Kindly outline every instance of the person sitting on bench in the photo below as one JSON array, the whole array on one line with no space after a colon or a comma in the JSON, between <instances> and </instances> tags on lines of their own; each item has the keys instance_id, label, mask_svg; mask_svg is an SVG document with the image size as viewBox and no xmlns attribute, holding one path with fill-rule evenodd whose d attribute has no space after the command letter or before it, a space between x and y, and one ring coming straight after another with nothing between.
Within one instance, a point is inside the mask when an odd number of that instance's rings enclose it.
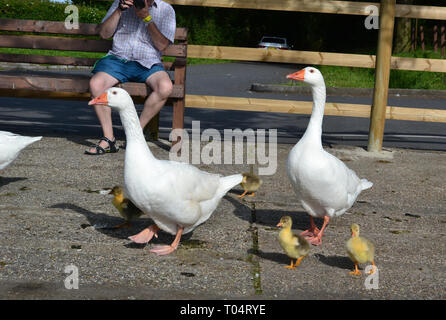
<instances>
[{"instance_id":1,"label":"person sitting on bench","mask_svg":"<svg viewBox=\"0 0 446 320\"><path fill-rule=\"evenodd\" d=\"M113 43L112 48L106 56L97 61L92 71L93 75L90 81L90 91L93 99L97 97L118 83L131 82L146 83L153 91L145 101L143 109L139 119L143 129L160 110L164 105L172 91L172 82L161 61L162 52L174 41L176 26L175 11L171 5L161 0L115 0L111 6L99 27L99 35L105 39L113 36ZM103 136L96 145L85 151L86 154L95 155L117 152L116 141L113 131L111 109L100 105L95 105L94 108L103 131Z\"/></svg>"}]
</instances>

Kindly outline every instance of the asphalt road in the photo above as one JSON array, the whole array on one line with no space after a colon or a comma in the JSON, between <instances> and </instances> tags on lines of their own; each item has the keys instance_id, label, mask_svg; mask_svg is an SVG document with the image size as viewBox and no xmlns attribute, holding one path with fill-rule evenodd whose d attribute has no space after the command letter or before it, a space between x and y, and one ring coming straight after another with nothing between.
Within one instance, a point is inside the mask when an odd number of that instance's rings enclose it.
<instances>
[{"instance_id":1,"label":"asphalt road","mask_svg":"<svg viewBox=\"0 0 446 320\"><path fill-rule=\"evenodd\" d=\"M83 101L12 98L0 97L0 129L25 134L51 136L63 136L70 135L88 138L100 137L101 131L93 110ZM253 83L275 84L284 82L286 75L299 69L298 65L238 62L223 64L197 65L188 67L186 93L191 94L310 101L311 95L257 92L249 91ZM185 111L185 128L191 128L192 120L200 120L201 129L214 128L222 132L226 128L278 129L278 143L295 143L305 130L309 119L309 115L197 109L190 108ZM397 147L427 150L446 150L446 124L408 121L388 120L385 128L384 147ZM360 118L327 116L324 120L323 129L323 144L338 144L366 146L368 139L369 119ZM444 99L407 96L390 96L388 105L421 108L445 109ZM326 101L365 104L372 104L372 96L352 96L347 92L342 96L328 96ZM167 105L162 112L160 128L162 138L167 138L171 127L171 108ZM114 113L114 122L117 126L116 136L121 139L125 136L120 124L119 116Z\"/></svg>"}]
</instances>

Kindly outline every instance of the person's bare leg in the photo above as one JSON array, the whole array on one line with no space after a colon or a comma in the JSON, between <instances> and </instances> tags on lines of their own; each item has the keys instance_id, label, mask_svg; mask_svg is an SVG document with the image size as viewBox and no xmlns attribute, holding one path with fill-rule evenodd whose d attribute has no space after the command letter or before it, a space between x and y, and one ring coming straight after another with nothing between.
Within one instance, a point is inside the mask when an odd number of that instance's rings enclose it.
<instances>
[{"instance_id":1,"label":"person's bare leg","mask_svg":"<svg viewBox=\"0 0 446 320\"><path fill-rule=\"evenodd\" d=\"M110 88L117 84L119 81L115 78L104 72L97 72L90 80L90 91L92 98L96 98ZM114 135L113 131L111 113L111 109L105 106L98 105L94 105L94 109L98 118L103 131L103 136L107 138L112 141L114 140ZM103 148L109 147L107 141L100 141L99 145ZM94 147L88 150L93 153L97 151Z\"/></svg>"},{"instance_id":2,"label":"person's bare leg","mask_svg":"<svg viewBox=\"0 0 446 320\"><path fill-rule=\"evenodd\" d=\"M145 101L143 110L140 116L140 124L143 129L149 122L160 110L163 107L172 91L172 82L167 72L160 71L151 75L146 81L146 83L153 91Z\"/></svg>"}]
</instances>

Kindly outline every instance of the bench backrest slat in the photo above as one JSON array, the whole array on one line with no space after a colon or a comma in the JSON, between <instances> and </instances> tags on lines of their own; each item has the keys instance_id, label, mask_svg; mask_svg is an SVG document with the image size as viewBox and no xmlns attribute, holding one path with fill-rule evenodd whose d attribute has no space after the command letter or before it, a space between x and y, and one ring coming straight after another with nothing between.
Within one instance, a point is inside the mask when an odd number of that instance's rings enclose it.
<instances>
[{"instance_id":1,"label":"bench backrest slat","mask_svg":"<svg viewBox=\"0 0 446 320\"><path fill-rule=\"evenodd\" d=\"M108 52L112 45L112 41L108 40L85 39L73 38L68 38L49 36L19 35L0 35L0 47L17 48L22 48L54 50L74 51L97 52ZM186 57L186 44L172 44L162 54L166 56Z\"/></svg>"},{"instance_id":2,"label":"bench backrest slat","mask_svg":"<svg viewBox=\"0 0 446 320\"><path fill-rule=\"evenodd\" d=\"M0 31L13 31L24 32L47 33L69 34L76 35L97 36L99 29L98 30L99 24L79 23L79 29L67 29L64 22L54 21L25 20L17 19L0 19ZM187 28L176 28L175 40L182 41L187 41Z\"/></svg>"}]
</instances>

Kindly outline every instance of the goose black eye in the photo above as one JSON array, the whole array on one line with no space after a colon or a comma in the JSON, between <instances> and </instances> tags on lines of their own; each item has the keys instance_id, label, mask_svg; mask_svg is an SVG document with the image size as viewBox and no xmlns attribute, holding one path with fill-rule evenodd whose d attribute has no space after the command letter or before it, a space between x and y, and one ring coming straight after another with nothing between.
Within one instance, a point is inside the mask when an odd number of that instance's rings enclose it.
<instances>
[{"instance_id":1,"label":"goose black eye","mask_svg":"<svg viewBox=\"0 0 446 320\"><path fill-rule=\"evenodd\" d=\"M314 73L314 70L312 69L309 70L311 71L309 72Z\"/></svg>"},{"instance_id":2,"label":"goose black eye","mask_svg":"<svg viewBox=\"0 0 446 320\"><path fill-rule=\"evenodd\" d=\"M112 91L112 94L116 95L118 93L116 91Z\"/></svg>"}]
</instances>

